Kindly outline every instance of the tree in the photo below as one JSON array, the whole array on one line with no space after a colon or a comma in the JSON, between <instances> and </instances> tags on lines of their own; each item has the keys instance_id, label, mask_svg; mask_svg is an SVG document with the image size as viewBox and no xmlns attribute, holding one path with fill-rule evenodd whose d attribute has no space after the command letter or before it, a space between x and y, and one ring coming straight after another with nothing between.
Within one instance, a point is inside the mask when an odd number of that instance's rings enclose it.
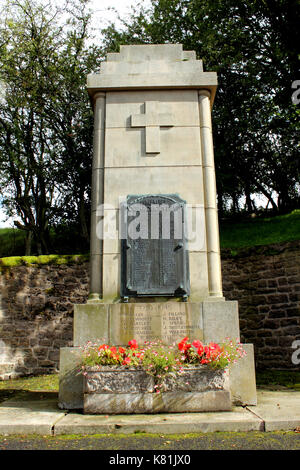
<instances>
[{"instance_id":1,"label":"tree","mask_svg":"<svg viewBox=\"0 0 300 470\"><path fill-rule=\"evenodd\" d=\"M250 195L257 192L265 194L273 208L287 210L298 204L299 182L299 150L297 139L299 128L299 110L291 101L291 84L296 79L299 70L298 47L300 36L298 24L300 5L297 0L194 0L152 0L148 9L142 1L132 11L129 20L123 22L123 28L119 31L113 23L103 31L106 51L117 51L120 44L153 43L182 43L186 50L195 49L198 57L204 59L205 69L218 72L219 86L214 106L213 117L216 167L219 207L221 213L227 199L231 199L236 210L240 196L245 195L248 212L256 209ZM278 195L278 202L274 201L274 190Z\"/></svg>"},{"instance_id":2,"label":"tree","mask_svg":"<svg viewBox=\"0 0 300 470\"><path fill-rule=\"evenodd\" d=\"M89 202L92 141L92 111L85 88L86 74L97 67L101 56L100 51L93 45L85 45L90 37L89 27L90 14L86 10L88 1L82 0L66 1L60 9L38 4L32 0L21 0L7 3L5 16L2 22L0 32L0 78L5 88L5 94L0 106L0 177L4 194L4 202L7 212L17 214L22 221L15 224L28 234L27 254L30 250L30 240L33 235L37 245L39 254L49 252L49 227L64 221L76 223L84 239L88 237L88 217L84 208ZM68 14L67 20L63 21L62 15Z\"/></svg>"}]
</instances>

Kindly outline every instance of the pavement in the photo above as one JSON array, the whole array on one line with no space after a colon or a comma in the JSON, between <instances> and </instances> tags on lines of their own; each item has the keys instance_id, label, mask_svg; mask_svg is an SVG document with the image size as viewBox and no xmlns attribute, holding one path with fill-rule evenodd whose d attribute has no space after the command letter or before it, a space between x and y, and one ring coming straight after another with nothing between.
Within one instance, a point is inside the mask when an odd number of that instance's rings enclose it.
<instances>
[{"instance_id":1,"label":"pavement","mask_svg":"<svg viewBox=\"0 0 300 470\"><path fill-rule=\"evenodd\" d=\"M59 410L57 392L29 392L4 399L0 405L0 435L32 434L45 436L111 434L157 433L162 434L178 434L201 433L223 431L243 432L248 431L300 431L300 393L296 391L277 391L257 390L257 406L239 406L233 407L232 411L215 412L142 415L85 415L78 411Z\"/></svg>"}]
</instances>

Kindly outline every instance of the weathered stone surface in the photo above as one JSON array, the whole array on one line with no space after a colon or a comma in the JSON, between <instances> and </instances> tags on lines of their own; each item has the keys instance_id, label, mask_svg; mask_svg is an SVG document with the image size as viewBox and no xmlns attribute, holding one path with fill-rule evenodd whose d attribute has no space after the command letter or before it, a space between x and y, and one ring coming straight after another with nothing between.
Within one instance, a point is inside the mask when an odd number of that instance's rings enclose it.
<instances>
[{"instance_id":1,"label":"weathered stone surface","mask_svg":"<svg viewBox=\"0 0 300 470\"><path fill-rule=\"evenodd\" d=\"M87 367L85 371L84 380L84 393L134 393L147 392L151 393L155 391L154 385L155 381L153 376L148 375L144 369L128 368L121 366L100 366L98 367ZM226 381L227 371L220 369L211 369L209 366L201 365L183 369L180 373L171 375L166 377L163 384L163 392L182 391L189 392L191 391L202 392L210 390L223 390L228 388L228 382Z\"/></svg>"},{"instance_id":2,"label":"weathered stone surface","mask_svg":"<svg viewBox=\"0 0 300 470\"><path fill-rule=\"evenodd\" d=\"M219 369L213 370L208 366L199 366L197 367L192 367L189 369L184 369L183 372L173 377L167 377L164 383L164 391L176 391L178 390L188 392L192 391L199 392L223 390L227 387L226 378L226 371Z\"/></svg>"},{"instance_id":3,"label":"weathered stone surface","mask_svg":"<svg viewBox=\"0 0 300 470\"><path fill-rule=\"evenodd\" d=\"M51 436L55 424L59 422L60 419L64 417L65 413L57 408L57 397L55 393L53 398L45 398L42 400L31 400L19 398L13 398L1 403L0 410L0 435L17 434L27 434L46 435Z\"/></svg>"},{"instance_id":4,"label":"weathered stone surface","mask_svg":"<svg viewBox=\"0 0 300 470\"><path fill-rule=\"evenodd\" d=\"M228 338L235 340L239 340L239 327L238 302L227 302L217 301L215 302L203 302L203 321L204 341L205 343L214 342L224 342Z\"/></svg>"},{"instance_id":5,"label":"weathered stone surface","mask_svg":"<svg viewBox=\"0 0 300 470\"><path fill-rule=\"evenodd\" d=\"M256 405L257 403L256 381L255 374L254 349L252 344L243 344L242 346L246 353L247 354L229 367L229 377L231 397L233 404L245 406L246 405Z\"/></svg>"},{"instance_id":6,"label":"weathered stone surface","mask_svg":"<svg viewBox=\"0 0 300 470\"><path fill-rule=\"evenodd\" d=\"M294 430L300 426L300 403L299 392L295 391L260 391L258 398L257 406L253 407L246 407L253 412L265 422L265 431L286 430Z\"/></svg>"},{"instance_id":7,"label":"weathered stone surface","mask_svg":"<svg viewBox=\"0 0 300 470\"><path fill-rule=\"evenodd\" d=\"M84 393L133 393L154 392L154 379L142 369L141 370L135 369L128 369L120 367L106 366L107 367L93 368L88 368L86 372L88 374L84 378Z\"/></svg>"},{"instance_id":8,"label":"weathered stone surface","mask_svg":"<svg viewBox=\"0 0 300 470\"><path fill-rule=\"evenodd\" d=\"M83 377L80 371L80 352L79 348L60 348L60 364L59 387L59 408L64 409L82 409L83 405Z\"/></svg>"},{"instance_id":9,"label":"weathered stone surface","mask_svg":"<svg viewBox=\"0 0 300 470\"><path fill-rule=\"evenodd\" d=\"M137 414L133 415L88 415L73 413L69 413L58 422L54 429L54 435L78 434L87 435L106 433L115 434L129 434L133 435L139 432L154 433L162 435L169 434L200 433L234 431L232 432L263 431L263 421L253 413L241 407L235 407L232 411L222 412L214 412L184 413L184 419L182 413L177 413L169 414L165 413L141 415Z\"/></svg>"},{"instance_id":10,"label":"weathered stone surface","mask_svg":"<svg viewBox=\"0 0 300 470\"><path fill-rule=\"evenodd\" d=\"M89 341L96 341L109 342L109 330L108 326L109 322L109 305L100 303L96 304L88 303L84 304L74 305L74 313L73 342L74 346L83 346Z\"/></svg>"},{"instance_id":11,"label":"weathered stone surface","mask_svg":"<svg viewBox=\"0 0 300 470\"><path fill-rule=\"evenodd\" d=\"M159 339L169 344L180 340L187 335L192 339L203 339L202 316L202 309L201 304L195 303L171 302L152 302L148 303L111 304L110 308L110 326L111 330L110 337L110 344L125 345L133 338L141 343L155 339Z\"/></svg>"},{"instance_id":12,"label":"weathered stone surface","mask_svg":"<svg viewBox=\"0 0 300 470\"><path fill-rule=\"evenodd\" d=\"M150 413L152 409L152 403L153 399L151 393L125 394L100 394L84 394L84 401L83 412L86 414L119 414Z\"/></svg>"},{"instance_id":13,"label":"weathered stone surface","mask_svg":"<svg viewBox=\"0 0 300 470\"><path fill-rule=\"evenodd\" d=\"M218 391L194 392L169 392L157 394L150 393L136 394L84 394L84 414L129 414L187 412L214 411L231 411L231 406L230 393L227 391Z\"/></svg>"},{"instance_id":14,"label":"weathered stone surface","mask_svg":"<svg viewBox=\"0 0 300 470\"><path fill-rule=\"evenodd\" d=\"M184 412L227 410L231 409L230 392L224 389L227 385L226 379L226 372L221 370L213 370L206 366L201 366L187 369L177 377L166 379L161 393L155 393L154 378L149 376L144 370L103 367L99 370L95 368L87 368L84 378L84 413L99 414L103 413L112 414L135 413Z\"/></svg>"}]
</instances>

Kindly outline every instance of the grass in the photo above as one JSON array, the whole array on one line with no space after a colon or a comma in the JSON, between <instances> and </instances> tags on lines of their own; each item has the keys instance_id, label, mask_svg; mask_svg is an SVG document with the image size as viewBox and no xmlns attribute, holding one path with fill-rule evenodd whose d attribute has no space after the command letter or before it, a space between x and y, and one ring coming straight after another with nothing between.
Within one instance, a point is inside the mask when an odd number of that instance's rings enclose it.
<instances>
[{"instance_id":1,"label":"grass","mask_svg":"<svg viewBox=\"0 0 300 470\"><path fill-rule=\"evenodd\" d=\"M221 221L220 226L220 240L221 248L226 249L235 249L286 242L300 239L300 210L297 209L288 214L262 218L258 217L244 221ZM51 255L47 258L34 256L25 258L23 255L25 246L25 233L17 229L2 228L0 231L0 258L5 259L10 257L15 259L10 262L14 265L27 264L47 264L47 260L56 264L64 258L59 255ZM61 235L55 242L56 247L55 252L61 252L70 253L71 246L70 238L70 234L66 233L65 237ZM76 240L76 234L72 233L72 241ZM76 250L74 247L73 252L85 252L85 250ZM4 263L8 263L7 259ZM67 244L69 248L66 248Z\"/></svg>"},{"instance_id":2,"label":"grass","mask_svg":"<svg viewBox=\"0 0 300 470\"><path fill-rule=\"evenodd\" d=\"M61 226L50 229L50 249L52 253L57 254L66 253L64 254L83 253L87 253L89 248L87 242L81 238L76 228ZM26 232L15 228L0 228L0 258L7 257L23 256L25 253L25 244ZM37 255L37 247L35 241L32 239L31 252L33 255Z\"/></svg>"},{"instance_id":3,"label":"grass","mask_svg":"<svg viewBox=\"0 0 300 470\"><path fill-rule=\"evenodd\" d=\"M49 375L44 375L32 377L28 377L13 379L2 381L0 381L0 391L7 390L12 390L19 391L17 390L34 391L58 391L59 385L59 374L51 374Z\"/></svg>"},{"instance_id":4,"label":"grass","mask_svg":"<svg viewBox=\"0 0 300 470\"><path fill-rule=\"evenodd\" d=\"M281 388L279 389L285 388L293 390L300 391L300 371L276 370L267 370L263 371L257 371L256 376L256 382L258 388L271 389L275 390Z\"/></svg>"},{"instance_id":5,"label":"grass","mask_svg":"<svg viewBox=\"0 0 300 470\"><path fill-rule=\"evenodd\" d=\"M0 257L7 256L20 256L24 254L26 233L22 230L10 228L0 228Z\"/></svg>"},{"instance_id":6,"label":"grass","mask_svg":"<svg viewBox=\"0 0 300 470\"><path fill-rule=\"evenodd\" d=\"M288 214L265 218L255 218L240 222L225 221L220 223L220 242L221 248L229 248L234 249L273 244L291 241L300 239L300 210L297 209Z\"/></svg>"}]
</instances>

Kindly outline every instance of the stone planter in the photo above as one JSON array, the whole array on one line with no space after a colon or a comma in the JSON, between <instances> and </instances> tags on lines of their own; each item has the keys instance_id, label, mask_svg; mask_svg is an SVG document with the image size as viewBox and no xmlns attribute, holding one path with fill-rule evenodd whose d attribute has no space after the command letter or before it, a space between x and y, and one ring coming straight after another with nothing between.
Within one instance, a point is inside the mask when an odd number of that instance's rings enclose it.
<instances>
[{"instance_id":1,"label":"stone planter","mask_svg":"<svg viewBox=\"0 0 300 470\"><path fill-rule=\"evenodd\" d=\"M83 410L85 414L114 414L155 413L193 412L214 411L226 411L231 410L231 404L230 393L228 389L228 376L225 370L213 370L207 366L201 366L185 369L183 373L174 377L168 377L165 381L163 391L155 393L154 378L146 373L143 369L127 368L120 366L87 367L84 377L84 403Z\"/></svg>"}]
</instances>

